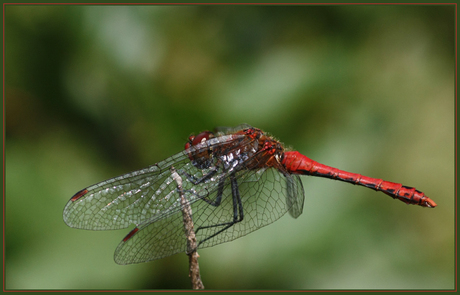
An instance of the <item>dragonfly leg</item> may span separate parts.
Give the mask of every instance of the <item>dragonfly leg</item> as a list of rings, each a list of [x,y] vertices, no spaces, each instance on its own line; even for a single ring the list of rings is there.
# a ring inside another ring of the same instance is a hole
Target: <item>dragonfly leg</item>
[[[217,196],[215,201],[209,200],[207,197],[207,193],[206,196],[201,196],[192,191],[188,191],[195,195],[196,195],[201,199],[205,201],[209,204],[216,207],[220,205],[222,197],[225,179],[221,179],[219,182]],[[214,167],[214,169],[199,179],[197,179],[192,175],[191,175],[186,172],[181,170],[179,172],[187,177],[187,179],[195,185],[197,185],[201,183],[215,175],[218,169]]]
[[[199,227],[196,231],[197,232],[201,229],[223,226],[225,227],[223,228],[212,235],[202,240],[198,244],[197,248],[204,242],[216,236],[229,228],[235,224],[242,221],[244,217],[242,202],[239,193],[237,181],[233,173],[230,177],[232,190],[233,210],[233,220],[230,222],[223,223],[207,226],[203,226]],[[216,206],[220,205],[223,189],[223,180],[221,189],[221,183],[219,183],[219,188],[218,195],[214,204],[209,203]]]
[[[223,190],[225,179],[223,179],[219,181],[218,188],[217,196],[215,201],[213,201],[208,198],[209,194],[209,192],[208,192],[203,195],[198,194],[195,190],[191,189],[192,190],[187,190],[183,191],[191,194],[194,195],[200,199],[215,207],[219,206],[221,202],[223,191]],[[182,193],[178,188],[176,189],[178,193]]]
[[[215,201],[210,200],[205,196],[200,198],[205,201],[209,204],[215,207],[219,206],[221,202],[222,198],[225,181],[225,178],[223,178],[219,181],[218,186],[217,196],[215,200]]]

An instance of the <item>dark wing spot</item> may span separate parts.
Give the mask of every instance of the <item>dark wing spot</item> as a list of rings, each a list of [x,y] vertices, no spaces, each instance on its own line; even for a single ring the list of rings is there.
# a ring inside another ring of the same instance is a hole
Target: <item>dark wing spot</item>
[[[72,202],[77,200],[84,196],[88,191],[87,189],[84,189],[80,191],[75,194],[71,199]]]
[[[131,238],[139,229],[140,228],[135,227],[137,228],[135,228],[130,232],[127,234],[123,240],[123,242],[125,242]]]

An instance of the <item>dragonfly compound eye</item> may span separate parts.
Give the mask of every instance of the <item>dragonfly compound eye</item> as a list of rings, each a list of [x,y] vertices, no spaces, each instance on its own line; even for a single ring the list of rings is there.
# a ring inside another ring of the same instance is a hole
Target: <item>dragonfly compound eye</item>
[[[206,141],[209,139],[214,137],[214,133],[209,131],[205,131],[192,138],[189,138],[190,140],[191,145],[194,146],[198,144]]]

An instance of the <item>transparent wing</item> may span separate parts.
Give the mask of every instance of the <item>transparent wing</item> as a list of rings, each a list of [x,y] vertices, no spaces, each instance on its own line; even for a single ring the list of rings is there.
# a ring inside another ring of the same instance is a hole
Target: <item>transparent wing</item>
[[[303,205],[304,194],[302,184],[299,177],[293,177],[288,174],[284,174],[277,169],[246,170],[240,171],[236,175],[243,208],[244,219],[212,238],[205,240],[224,228],[221,226],[212,226],[234,221],[234,206],[229,178],[224,179],[224,185],[221,205],[213,206],[202,200],[197,201],[191,204],[193,220],[197,242],[203,241],[198,248],[203,248],[234,240],[271,223],[277,220],[288,211],[295,217],[299,216],[303,210],[298,206]],[[185,252],[187,247],[181,210],[175,212],[156,217],[138,226],[137,231],[128,239],[123,240],[116,249],[115,260],[118,264],[127,264],[144,262],[161,258],[181,252]],[[184,187],[186,200],[195,200],[196,196],[190,187]],[[215,190],[206,196],[211,200],[217,200],[217,191]]]
[[[303,211],[305,195],[304,192],[303,185],[299,176],[300,175],[291,175],[287,174],[286,177],[291,179],[287,181],[287,189],[286,202],[289,209],[289,213],[293,218],[297,218],[301,215]]]
[[[91,186],[79,192],[70,199],[64,208],[63,217],[66,224],[71,227],[83,229],[98,230],[106,230],[126,228],[133,224],[137,225],[158,216],[164,216],[165,212],[173,212],[181,209],[177,191],[177,185],[173,180],[170,169],[172,165],[178,170],[185,171],[197,179],[210,172],[209,169],[198,169],[191,162],[189,155],[199,154],[208,149],[229,143],[231,141],[243,138],[243,136],[228,135],[214,138],[190,148],[150,167],[107,180]],[[193,185],[196,194],[191,195],[189,201],[193,202],[197,200],[199,195],[215,190],[219,179],[227,175],[220,174],[198,185]],[[189,182],[188,178],[184,178],[184,182]],[[243,140],[242,144],[248,144]],[[188,187],[193,186],[190,182]]]

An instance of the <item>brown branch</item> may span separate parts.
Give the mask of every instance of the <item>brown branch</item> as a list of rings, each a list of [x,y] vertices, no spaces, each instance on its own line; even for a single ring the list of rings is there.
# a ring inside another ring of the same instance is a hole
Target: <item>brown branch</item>
[[[172,178],[176,181],[178,190],[180,195],[180,200],[182,209],[183,219],[185,234],[187,238],[187,252],[186,252],[189,257],[189,277],[191,278],[192,288],[195,289],[204,289],[204,286],[201,280],[199,269],[197,247],[196,237],[195,234],[192,217],[192,212],[190,204],[185,198],[184,193],[182,186],[182,179],[176,171],[174,167],[171,167]]]

